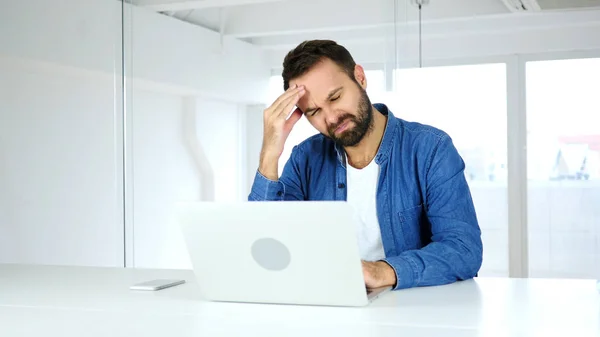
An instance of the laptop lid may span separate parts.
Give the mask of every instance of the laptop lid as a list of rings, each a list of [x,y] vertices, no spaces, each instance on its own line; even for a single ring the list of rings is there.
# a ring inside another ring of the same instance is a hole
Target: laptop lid
[[[354,227],[351,207],[347,202],[333,201],[287,201],[283,202],[242,202],[232,203],[204,202],[180,204],[178,208],[180,223],[196,276],[205,297],[210,300],[241,302],[355,306],[368,304]]]

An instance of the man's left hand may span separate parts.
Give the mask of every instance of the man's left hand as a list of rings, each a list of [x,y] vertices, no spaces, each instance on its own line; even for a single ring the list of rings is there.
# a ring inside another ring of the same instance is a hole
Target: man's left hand
[[[381,261],[372,262],[362,261],[362,265],[365,282],[367,288],[376,288],[388,286],[394,286],[396,283],[396,276],[394,271],[392,267],[385,262]]]

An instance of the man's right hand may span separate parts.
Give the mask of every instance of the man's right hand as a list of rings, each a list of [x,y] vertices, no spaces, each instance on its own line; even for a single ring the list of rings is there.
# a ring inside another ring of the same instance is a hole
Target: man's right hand
[[[285,142],[294,126],[302,116],[302,112],[297,108],[293,111],[292,115],[288,118],[287,117],[291,110],[305,93],[304,86],[292,86],[284,93],[268,108],[264,112],[264,131],[262,148],[260,158],[259,170],[262,175],[271,180],[278,180],[278,162],[284,148]]]

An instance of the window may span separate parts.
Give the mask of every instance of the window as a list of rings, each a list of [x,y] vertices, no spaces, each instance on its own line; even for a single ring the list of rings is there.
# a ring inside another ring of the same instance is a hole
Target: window
[[[465,174],[472,193],[481,229],[484,248],[483,264],[479,275],[492,276],[508,276],[508,208],[506,159],[507,161],[507,110],[506,63],[437,67],[397,70],[395,76],[395,92],[387,92],[383,98],[396,117],[433,126],[443,130],[451,136],[466,165]]]
[[[529,274],[533,277],[569,277],[600,278],[600,100],[598,93],[600,86],[600,58],[592,59],[576,59],[526,62],[526,67],[528,202]]]

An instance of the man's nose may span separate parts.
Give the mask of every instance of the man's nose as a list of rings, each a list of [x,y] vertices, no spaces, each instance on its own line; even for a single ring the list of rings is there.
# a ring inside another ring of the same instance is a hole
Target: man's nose
[[[323,111],[325,115],[326,120],[329,125],[334,125],[339,122],[340,114],[339,114],[334,111],[330,109],[323,109]]]

